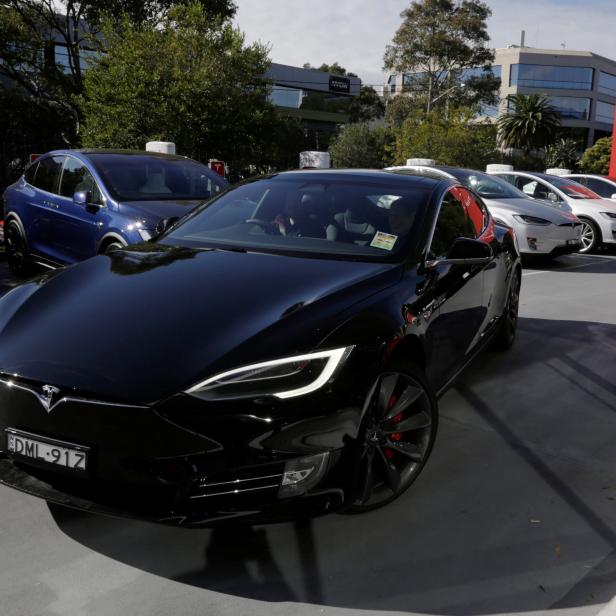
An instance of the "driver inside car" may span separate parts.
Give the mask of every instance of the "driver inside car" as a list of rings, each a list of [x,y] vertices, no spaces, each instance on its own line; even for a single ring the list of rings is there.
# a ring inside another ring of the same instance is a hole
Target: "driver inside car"
[[[323,220],[320,219],[318,208],[317,197],[309,194],[296,193],[294,192],[287,195],[285,203],[286,216],[279,215],[275,220],[281,235],[303,237],[326,238],[326,227]]]

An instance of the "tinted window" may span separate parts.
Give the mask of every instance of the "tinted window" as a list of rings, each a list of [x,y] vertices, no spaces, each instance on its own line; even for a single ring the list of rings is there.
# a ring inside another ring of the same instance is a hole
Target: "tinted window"
[[[457,238],[464,237],[474,239],[479,235],[477,228],[479,220],[473,221],[471,215],[477,216],[476,202],[472,200],[475,205],[462,203],[470,194],[462,188],[454,188],[448,192],[442,202],[435,228],[430,251],[430,259],[445,258]],[[480,211],[479,215],[483,216]]]
[[[35,174],[38,166],[38,162],[39,161],[35,162],[27,168],[24,174],[25,181],[29,183],[29,184],[34,185],[34,180]]]
[[[322,255],[350,255],[369,258],[387,258],[400,253],[407,254],[415,246],[430,194],[428,188],[416,188],[409,182],[390,178],[386,181],[362,181],[362,177],[342,177],[331,174],[309,176],[297,174],[256,180],[236,187],[190,216],[163,239],[164,243],[194,246],[212,246],[239,247],[269,251],[306,252]]]
[[[63,161],[63,157],[59,156],[42,158],[40,161],[34,177],[33,185],[40,189],[48,192],[55,193],[57,189],[58,181]]]
[[[89,158],[102,178],[106,187],[117,200],[166,200],[189,199],[206,200],[225,189],[228,185],[222,178],[204,165],[187,159],[177,158],[166,158],[146,155],[110,154],[90,154]]]
[[[597,178],[582,178],[585,180],[584,184],[600,196],[606,198],[611,198],[613,194],[616,194],[616,186],[608,182],[601,180]],[[576,182],[580,182],[581,178],[575,178]]]
[[[87,191],[91,193],[91,203],[99,204],[102,203],[102,198],[97,185],[92,175],[82,162],[75,158],[68,156],[62,174],[60,189],[60,194],[66,197],[72,198],[75,192],[83,191]]]

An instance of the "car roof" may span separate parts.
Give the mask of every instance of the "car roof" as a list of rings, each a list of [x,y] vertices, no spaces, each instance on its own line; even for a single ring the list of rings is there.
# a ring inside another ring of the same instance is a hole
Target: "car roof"
[[[102,148],[83,148],[81,149],[63,149],[51,151],[45,154],[57,155],[76,154],[81,154],[87,156],[93,154],[105,154],[131,156],[145,156],[170,160],[190,160],[188,157],[164,153],[141,150],[108,149]]]
[[[407,181],[411,184],[425,188],[433,188],[442,184],[450,184],[453,180],[438,173],[430,172],[425,173],[421,170],[398,168],[390,169],[323,169],[299,170],[287,171],[276,174],[282,177],[305,177],[310,176],[316,180],[331,177],[354,177],[386,181],[388,177],[394,176],[402,181]]]

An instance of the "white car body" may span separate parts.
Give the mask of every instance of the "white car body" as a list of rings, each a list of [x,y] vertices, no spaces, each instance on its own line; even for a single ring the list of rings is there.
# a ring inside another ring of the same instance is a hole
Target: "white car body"
[[[592,174],[568,174],[564,176],[571,179],[585,186],[594,192],[598,194],[601,198],[616,201],[616,179],[605,176]]]
[[[547,255],[556,256],[578,251],[581,246],[581,222],[569,211],[533,200],[503,180],[478,171],[448,167],[432,167],[413,165],[401,167],[391,167],[390,170],[421,169],[431,169],[459,182],[478,194],[487,207],[496,223],[511,227],[514,231],[518,242],[520,252],[524,255]]]
[[[556,208],[571,210],[582,222],[582,233],[581,237],[583,246],[580,252],[586,252],[596,247],[601,243],[610,244],[616,244],[616,202],[601,198],[588,188],[566,177],[556,176],[533,172],[505,171],[507,172],[490,172],[490,174],[501,177],[540,203],[550,203]]]

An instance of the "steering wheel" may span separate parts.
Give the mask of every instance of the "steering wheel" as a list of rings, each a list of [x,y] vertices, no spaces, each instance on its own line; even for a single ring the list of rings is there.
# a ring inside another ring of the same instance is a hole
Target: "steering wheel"
[[[266,234],[277,235],[281,235],[280,229],[278,227],[275,223],[256,218],[251,218],[244,221],[248,224],[256,224],[264,230]]]

